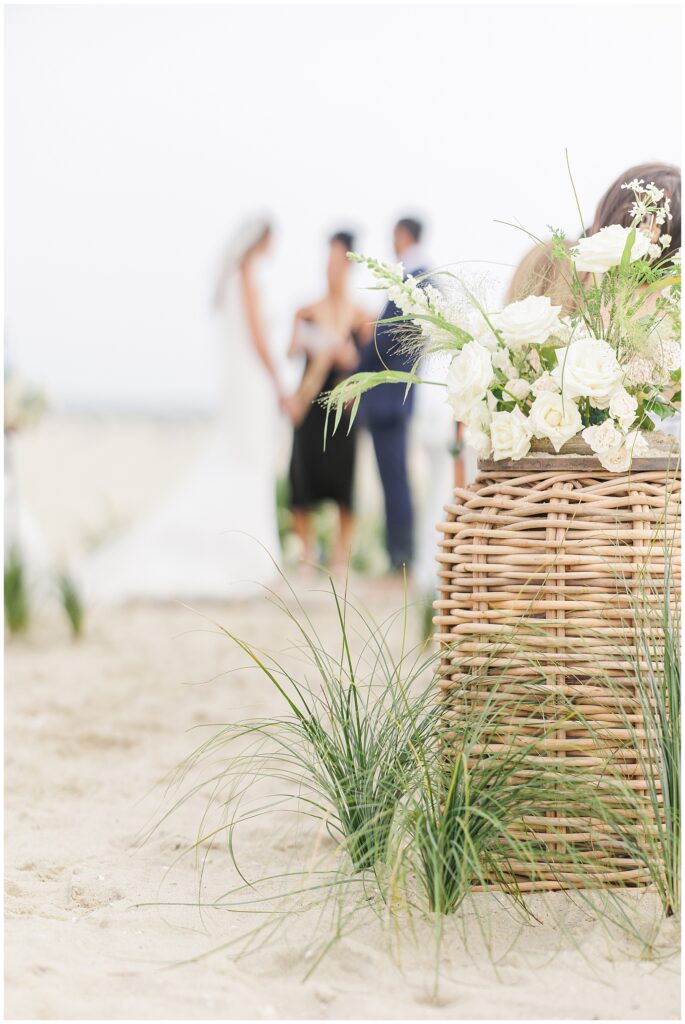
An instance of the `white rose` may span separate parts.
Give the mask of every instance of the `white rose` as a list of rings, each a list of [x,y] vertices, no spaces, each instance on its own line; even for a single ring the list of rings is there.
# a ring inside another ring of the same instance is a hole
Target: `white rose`
[[[492,414],[490,433],[493,450],[493,456],[495,460],[510,459],[517,460],[524,457],[530,449],[531,429],[527,418],[517,406],[512,412],[496,412]]]
[[[531,388],[527,381],[521,378],[515,378],[509,380],[504,389],[505,394],[512,396],[514,399],[521,400],[525,399],[529,395]]]
[[[550,440],[556,452],[560,451],[564,444],[582,429],[582,420],[576,404],[568,398],[564,399],[559,393],[543,392],[536,398],[531,407],[529,415],[529,420],[534,436],[538,438],[546,438]]]
[[[621,385],[622,371],[613,348],[603,339],[581,338],[564,349],[557,352],[557,364],[552,371],[552,375],[558,382],[565,397],[571,398],[588,397],[593,407],[602,409],[607,407],[611,398]]]
[[[537,380],[532,383],[531,390],[534,396],[548,392],[559,392],[559,383],[553,378],[549,372],[545,371]]]
[[[474,450],[479,458],[486,458],[492,453],[492,445],[489,433],[492,414],[487,402],[483,401],[472,407],[469,411],[464,434],[466,443]]]
[[[602,273],[620,264],[631,229],[614,224],[600,229],[597,233],[581,239],[572,253],[572,258],[578,271]],[[641,231],[636,232],[630,255],[631,262],[640,258],[647,253],[650,241]]]
[[[508,380],[517,377],[517,372],[513,365],[509,352],[506,348],[499,347],[492,355],[492,363],[495,368],[501,370]]]
[[[621,427],[626,431],[634,421],[637,413],[637,400],[624,388],[620,388],[611,398],[609,404],[609,412],[610,416],[619,421]]]
[[[500,344],[490,325],[481,311],[476,308],[472,308],[469,315],[468,322],[465,329],[484,347],[490,351],[493,352]]]
[[[598,458],[601,465],[610,472],[617,472],[622,473],[627,472],[630,467],[632,459],[630,449],[623,445],[619,446],[613,447],[604,452],[598,454]]]
[[[485,429],[489,428],[493,411],[490,406],[487,400],[482,400],[471,407],[464,421],[465,425],[472,429]],[[489,400],[490,395],[486,396]]]
[[[466,442],[473,450],[479,459],[486,459],[492,454],[492,444],[490,436],[484,431],[472,430],[466,427],[464,435]]]
[[[452,360],[447,377],[448,401],[454,412],[456,419],[465,420],[470,409],[484,398],[489,385],[494,378],[494,373],[490,353],[476,341],[469,341]]]
[[[639,431],[635,430],[628,433],[625,438],[625,444],[630,452],[632,457],[638,457],[646,454],[649,450],[649,444],[643,435]]]
[[[502,335],[507,345],[514,349],[530,345],[541,345],[560,328],[559,314],[562,306],[552,306],[549,296],[539,296],[531,295],[522,300],[511,303],[500,312],[492,317],[494,325]]]
[[[568,344],[574,336],[574,325],[569,319],[560,318],[559,327],[555,335],[558,341],[564,344]]]
[[[606,419],[603,423],[585,428],[582,433],[582,437],[590,447],[594,453],[598,454],[606,452],[612,448],[620,446],[623,439],[621,434],[617,429],[612,419]]]

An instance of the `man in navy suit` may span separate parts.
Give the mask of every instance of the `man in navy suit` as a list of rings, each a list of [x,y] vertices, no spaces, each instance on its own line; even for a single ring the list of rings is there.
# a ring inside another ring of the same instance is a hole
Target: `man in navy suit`
[[[362,398],[359,417],[370,431],[384,493],[386,524],[386,545],[393,570],[401,570],[403,566],[410,567],[413,555],[413,513],[407,466],[407,442],[409,422],[413,405],[413,389],[405,396],[405,388],[397,384],[383,384],[373,389]],[[399,350],[398,326],[407,330],[404,324],[385,324],[380,322],[376,325],[374,338],[362,352],[359,371],[380,371],[386,369],[410,371],[417,357]],[[407,217],[398,221],[394,230],[394,245],[397,256],[404,266],[405,273],[417,276],[426,272],[420,246],[423,227],[420,221]],[[399,307],[388,301],[380,317],[381,321],[402,315]]]

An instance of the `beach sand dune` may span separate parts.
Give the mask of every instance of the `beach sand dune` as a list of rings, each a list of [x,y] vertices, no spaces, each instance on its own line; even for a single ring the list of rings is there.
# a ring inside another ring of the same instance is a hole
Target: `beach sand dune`
[[[436,1018],[678,1018],[679,982],[675,926],[663,928],[650,958],[622,938],[609,939],[581,908],[562,894],[536,906],[543,923],[524,928],[488,894],[479,899],[493,947],[486,949],[471,910],[447,927],[440,955],[438,991],[435,995],[435,951],[430,924],[414,919],[415,935],[404,925],[399,953],[372,909],[338,941],[308,979],[302,980],[328,933],[316,911],[294,902],[279,932],[252,955],[236,960],[229,949],[203,956],[254,928],[256,916],[248,912],[200,914],[196,906],[198,882],[194,858],[176,859],[196,836],[205,798],[188,802],[140,846],[140,836],[165,806],[160,783],[206,734],[204,726],[281,710],[273,692],[222,635],[189,609],[169,604],[94,611],[83,640],[72,643],[62,620],[47,608],[25,638],[9,642],[6,663],[7,850],[6,1015],[10,1018]],[[294,831],[279,818],[252,820],[240,833],[237,851],[251,878],[291,869],[311,859],[314,836]],[[279,638],[283,617],[264,601],[200,609],[250,640]],[[225,850],[214,841],[204,850],[207,892],[222,893],[239,882]],[[329,607],[313,593],[304,600],[327,641],[338,642]],[[379,616],[402,601],[401,594],[369,593],[366,600]],[[648,895],[634,898],[636,912],[648,918],[655,904]]]

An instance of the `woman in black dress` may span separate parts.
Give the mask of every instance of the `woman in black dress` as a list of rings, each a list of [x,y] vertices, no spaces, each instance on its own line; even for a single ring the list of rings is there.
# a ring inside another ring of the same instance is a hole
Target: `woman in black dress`
[[[300,388],[286,403],[295,423],[290,471],[290,500],[296,532],[302,543],[304,563],[312,563],[314,556],[312,509],[321,502],[333,501],[339,509],[339,528],[330,568],[342,569],[347,565],[353,528],[352,495],[356,445],[356,424],[349,432],[344,421],[334,434],[330,423],[324,451],[325,410],[318,400],[322,394],[330,390],[357,367],[359,346],[371,329],[368,314],[352,302],[347,292],[350,266],[346,255],[353,247],[353,236],[347,232],[339,232],[331,237],[327,274],[328,292],[321,300],[298,311],[296,315],[290,354],[306,353],[306,366]]]

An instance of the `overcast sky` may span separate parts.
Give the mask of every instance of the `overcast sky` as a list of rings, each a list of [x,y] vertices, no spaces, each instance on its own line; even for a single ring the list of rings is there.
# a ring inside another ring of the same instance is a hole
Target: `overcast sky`
[[[563,159],[568,147],[587,222],[603,189],[627,166],[650,158],[680,163],[679,119],[678,9],[672,6],[495,6],[469,6],[63,6],[6,7],[6,327],[9,359],[67,406],[179,411],[212,405],[218,345],[208,303],[221,251],[235,223],[254,210],[270,210],[278,226],[276,245],[264,283],[273,346],[283,349],[292,310],[322,289],[326,233],[341,226],[357,227],[362,250],[387,257],[394,217],[418,210],[429,223],[427,244],[433,264],[488,259],[503,278],[527,247],[524,235],[493,221],[517,219],[538,234],[550,223],[575,234],[579,228]]]

